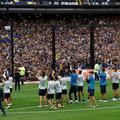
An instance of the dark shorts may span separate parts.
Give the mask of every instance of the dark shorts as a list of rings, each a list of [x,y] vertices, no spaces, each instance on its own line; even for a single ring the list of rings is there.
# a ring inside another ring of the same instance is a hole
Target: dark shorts
[[[45,92],[47,95],[47,88],[45,88]]]
[[[77,89],[78,92],[83,92],[83,86],[78,86]]]
[[[119,88],[119,83],[112,83],[112,89],[115,90]]]
[[[10,93],[4,93],[4,99],[9,99],[10,95]]]
[[[49,100],[50,99],[54,99],[54,94],[47,94],[47,99]]]
[[[12,88],[10,88],[10,93],[12,93]]]
[[[105,94],[106,92],[106,85],[102,85],[101,84],[100,89],[101,94]]]
[[[88,89],[88,90],[90,96],[94,96],[94,91],[96,90],[92,89]]]
[[[66,95],[67,94],[67,90],[62,90],[62,94]]]
[[[61,98],[61,93],[56,93],[56,100],[60,100]]]
[[[77,86],[71,85],[70,88],[69,93],[77,92]]]
[[[45,96],[46,94],[46,89],[39,89],[39,96]]]

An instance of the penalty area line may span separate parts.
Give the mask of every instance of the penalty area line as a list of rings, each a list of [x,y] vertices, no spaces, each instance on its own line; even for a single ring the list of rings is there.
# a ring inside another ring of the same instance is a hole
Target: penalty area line
[[[16,112],[8,111],[7,115],[8,114],[34,114],[47,113],[52,113],[56,112],[54,113],[65,112],[70,112],[83,111],[89,111],[100,110],[109,109],[113,109],[120,108],[120,106],[113,106],[109,107],[104,107],[92,108],[78,109],[72,109],[64,110],[60,109],[62,110],[58,110],[44,111],[35,111],[21,112]]]

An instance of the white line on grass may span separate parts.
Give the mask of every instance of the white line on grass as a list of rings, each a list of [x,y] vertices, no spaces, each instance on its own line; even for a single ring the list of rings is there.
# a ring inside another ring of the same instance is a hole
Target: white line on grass
[[[86,111],[99,110],[109,109],[113,109],[120,108],[120,106],[113,106],[109,107],[105,107],[93,108],[80,109],[76,109],[62,110],[58,110],[44,111],[35,111],[21,112],[8,112],[8,114],[36,114],[43,113],[47,113],[58,112],[56,113],[63,112],[69,112],[82,111]]]
[[[38,106],[27,106],[25,107],[14,108],[10,108],[10,109],[6,111],[10,111],[13,110],[11,111],[16,110],[22,110],[32,108],[38,108]],[[87,102],[82,102],[80,104],[82,103],[83,104]],[[49,104],[48,106],[50,106]]]
[[[37,108],[37,106],[33,106],[29,107],[26,107],[14,108],[9,109],[8,111],[15,110],[22,110],[32,108]]]
[[[8,110],[10,111],[17,110],[21,110],[33,108],[38,108],[38,106],[25,106],[27,107],[23,106],[25,107],[12,108]],[[87,102],[88,101],[84,101],[84,102],[79,103],[81,104],[82,103],[83,104]],[[49,104],[48,106],[50,106]],[[98,101],[99,101],[99,100],[98,99]]]

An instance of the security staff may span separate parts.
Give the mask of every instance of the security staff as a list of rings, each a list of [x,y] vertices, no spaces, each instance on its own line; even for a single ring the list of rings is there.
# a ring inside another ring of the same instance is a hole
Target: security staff
[[[24,65],[23,67],[19,67],[19,71],[21,79],[21,83],[23,86],[24,82],[25,70],[25,69]]]
[[[100,68],[100,67],[98,60],[94,66],[94,68],[95,80],[99,80],[98,72]]]

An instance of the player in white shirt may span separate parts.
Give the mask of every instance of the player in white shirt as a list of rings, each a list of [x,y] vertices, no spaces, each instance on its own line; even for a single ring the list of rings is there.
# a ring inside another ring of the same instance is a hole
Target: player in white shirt
[[[112,99],[113,101],[118,100],[120,100],[119,95],[119,83],[120,71],[119,73],[115,67],[114,71],[109,73],[111,78],[112,78],[112,88],[114,92],[114,97]]]
[[[64,74],[64,72],[61,76],[60,81],[62,93],[62,101],[65,96],[67,98],[67,102],[68,102],[67,89],[67,81],[70,80],[70,77],[65,77]]]
[[[78,101],[82,100],[81,99],[80,97],[81,97],[82,94],[83,100],[84,101],[85,100],[84,97],[84,90],[83,92],[84,84],[84,79],[82,73],[82,71],[80,69],[79,72],[77,80],[77,87],[78,97]],[[79,94],[81,93],[81,95]]]
[[[12,104],[12,100],[11,96],[12,92],[12,87],[13,77],[11,76],[9,76],[10,86],[10,98],[9,103],[10,101],[9,105],[11,106]]]
[[[58,109],[59,107],[62,108],[63,108],[63,103],[61,95],[62,92],[60,82],[58,79],[57,73],[55,76],[55,93],[56,103],[56,107],[54,107],[54,109]]]
[[[55,84],[54,80],[49,80],[48,83],[47,92],[47,96],[48,102],[51,106],[51,110],[54,106],[54,99],[55,89],[54,91]]]
[[[38,78],[39,82],[39,87],[38,85],[39,91],[40,101],[40,105],[37,107],[42,107],[42,102],[44,97],[44,106],[47,106],[46,102],[47,104],[46,97],[46,84],[48,77],[46,76],[44,71],[41,72],[38,72],[36,76]]]
[[[4,82],[4,98],[5,104],[8,106],[6,107],[7,109],[10,108],[10,104],[9,106],[10,102],[10,90],[11,84],[9,80],[9,77],[7,76]]]

